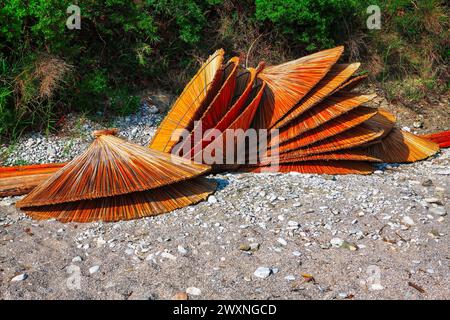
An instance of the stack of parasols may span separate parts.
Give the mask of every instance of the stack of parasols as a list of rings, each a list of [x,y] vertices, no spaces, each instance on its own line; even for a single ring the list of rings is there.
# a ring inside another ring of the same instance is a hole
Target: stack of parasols
[[[356,75],[360,63],[337,64],[344,47],[337,47],[276,66],[266,66],[261,62],[257,68],[245,68],[237,56],[224,63],[224,50],[219,50],[209,57],[178,98],[159,127],[148,148],[139,146],[117,138],[115,129],[94,132],[95,140],[85,152],[67,164],[53,164],[0,168],[0,196],[28,194],[16,205],[33,218],[85,222],[98,220],[109,221],[125,220],[164,213],[202,201],[215,191],[215,180],[199,177],[211,171],[236,170],[247,172],[279,171],[324,174],[367,174],[374,171],[373,164],[381,162],[414,162],[431,156],[450,143],[450,131],[420,137],[395,127],[395,118],[388,110],[364,106],[376,96],[362,94],[354,89],[366,78]],[[229,130],[244,132],[251,130],[268,133],[263,144],[258,134],[256,152],[247,149],[246,141],[226,134]],[[224,156],[244,152],[243,162],[231,161]],[[215,162],[206,161],[205,154],[212,155]]]

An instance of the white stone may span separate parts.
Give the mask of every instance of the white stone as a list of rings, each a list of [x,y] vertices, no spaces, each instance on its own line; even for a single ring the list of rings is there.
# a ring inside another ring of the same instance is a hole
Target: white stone
[[[403,222],[401,223],[411,226],[415,225],[415,224],[412,218],[408,216],[404,216],[401,221]]]
[[[216,197],[212,195],[210,197],[209,195],[208,202],[209,203],[214,204],[218,202]]]
[[[381,290],[385,289],[384,288],[381,284],[371,284],[370,286],[370,290],[376,291]]]
[[[338,238],[334,238],[330,240],[330,244],[335,247],[339,247],[343,245],[342,244],[345,242],[342,239]]]
[[[285,280],[290,281],[294,281],[296,279],[295,276],[291,275],[287,275],[286,277],[285,275]]]
[[[289,222],[288,220],[288,225],[292,227],[298,227],[299,225],[299,223],[295,221],[290,220]]]
[[[269,277],[272,272],[270,268],[266,267],[259,267],[255,270],[254,274],[256,277],[264,279],[268,277]]]
[[[197,296],[201,295],[201,289],[194,287],[189,287],[186,289],[186,293],[188,293],[188,294]]]
[[[96,273],[99,269],[100,268],[97,264],[96,266],[94,266],[90,268],[89,269],[89,273],[92,274]]]
[[[293,251],[292,253],[295,257],[299,257],[303,254],[301,252],[297,251]]]
[[[178,245],[177,250],[178,248],[178,252],[183,255],[186,255],[188,252],[188,250],[182,246],[180,245]]]
[[[173,255],[167,252],[162,252],[160,256],[163,258],[166,258],[171,260],[174,261],[176,260],[176,256]]]
[[[287,246],[287,241],[286,240],[282,238],[278,238],[277,241],[279,243],[284,246]]]
[[[72,261],[73,262],[81,262],[82,260],[83,259],[79,256],[77,256],[73,258]]]
[[[21,274],[20,274],[16,276],[11,279],[11,282],[15,282],[22,281],[28,278],[28,275],[25,273]]]

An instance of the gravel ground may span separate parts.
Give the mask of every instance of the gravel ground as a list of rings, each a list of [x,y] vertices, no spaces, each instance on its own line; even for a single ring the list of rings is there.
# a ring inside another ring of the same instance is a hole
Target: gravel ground
[[[298,174],[224,174],[209,176],[219,181],[219,189],[207,201],[160,216],[115,223],[62,224],[56,221],[33,221],[13,206],[19,197],[0,199],[0,299],[169,299],[185,291],[192,299],[450,299],[450,274],[449,221],[450,149],[431,159],[416,164],[383,166],[371,176],[325,176]],[[89,131],[102,126],[87,120],[80,122],[76,116],[68,116],[67,129],[57,135],[46,137],[37,134],[26,136],[14,146],[2,146],[5,164],[67,161],[89,145]],[[136,115],[119,119],[113,124],[121,129],[121,136],[146,145],[161,118],[153,106],[145,103]]]

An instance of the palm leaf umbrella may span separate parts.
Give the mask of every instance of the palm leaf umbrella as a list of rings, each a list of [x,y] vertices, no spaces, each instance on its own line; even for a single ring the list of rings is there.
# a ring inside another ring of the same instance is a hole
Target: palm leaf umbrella
[[[192,163],[188,160],[173,156],[169,154],[139,146],[122,140],[114,136],[115,131],[95,131],[96,139],[86,151],[63,167],[16,204],[20,208],[35,218],[56,218],[65,221],[78,221],[83,222],[96,220],[111,221],[134,218],[162,213],[194,203],[198,202],[214,191],[215,184],[203,178],[193,179],[209,171],[210,167],[205,165]]]

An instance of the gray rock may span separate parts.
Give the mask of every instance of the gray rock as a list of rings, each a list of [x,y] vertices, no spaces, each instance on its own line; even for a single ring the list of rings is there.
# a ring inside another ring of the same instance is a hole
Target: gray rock
[[[425,198],[424,201],[428,203],[441,204],[442,204],[440,200],[441,199],[439,199],[435,197],[431,197],[429,198]]]
[[[79,256],[77,256],[73,258],[72,261],[73,263],[77,262],[81,262],[82,260],[83,259]]]
[[[442,216],[446,216],[447,214],[446,209],[443,207],[433,207],[429,209],[429,212],[435,215]]]

